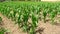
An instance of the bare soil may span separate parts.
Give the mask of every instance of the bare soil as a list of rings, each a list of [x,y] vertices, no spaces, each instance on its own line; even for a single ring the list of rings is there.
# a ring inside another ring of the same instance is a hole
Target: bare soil
[[[3,27],[8,30],[11,34],[28,34],[26,33],[21,31],[23,30],[19,29],[18,25],[17,25],[12,21],[6,17],[4,16],[0,13],[0,15],[2,18],[3,23],[2,21],[3,25]]]
[[[3,27],[7,29],[9,29],[7,30],[11,32],[8,34],[28,34],[24,32],[18,27],[19,26],[5,16],[3,16],[0,12],[0,15],[2,18],[3,23],[2,21],[3,25]],[[44,28],[44,32],[43,30],[42,34],[60,34],[60,22],[58,23],[55,24],[57,25],[53,25],[48,22],[47,23],[43,23],[43,21],[39,21],[37,29],[42,28],[40,27]],[[37,32],[37,34],[38,34],[38,33]]]

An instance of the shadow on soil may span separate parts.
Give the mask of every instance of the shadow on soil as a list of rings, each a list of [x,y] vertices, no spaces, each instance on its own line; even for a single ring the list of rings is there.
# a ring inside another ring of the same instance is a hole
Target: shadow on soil
[[[34,32],[37,34],[37,33],[42,34],[45,28],[41,28],[43,27],[40,28]]]

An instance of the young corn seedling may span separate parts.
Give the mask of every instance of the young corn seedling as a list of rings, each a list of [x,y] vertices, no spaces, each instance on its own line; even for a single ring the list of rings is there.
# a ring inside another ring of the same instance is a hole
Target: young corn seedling
[[[53,12],[51,12],[50,16],[51,18],[51,22],[52,20],[51,24],[55,24],[55,22],[54,21],[57,14],[57,11]]]
[[[19,27],[22,27],[20,26],[22,22],[21,20],[21,17],[19,15],[17,22]]]
[[[13,18],[14,12],[12,8],[10,8],[9,18],[10,17],[12,20]]]
[[[2,25],[2,18],[0,16],[0,25]]]
[[[0,24],[2,20],[2,19],[0,16]]]
[[[2,27],[0,27],[0,34],[5,34],[6,30]]]
[[[38,16],[35,16],[33,13],[32,15],[32,23],[34,27],[36,27],[38,22]]]
[[[39,6],[37,13],[39,19],[41,20],[41,8]]]
[[[17,21],[16,20],[17,15],[15,18],[16,13],[17,13],[16,9],[14,10],[13,11],[13,21]]]
[[[47,11],[45,10],[43,11],[44,23],[46,23],[46,21]]]
[[[25,31],[27,31],[27,27],[28,27],[27,23],[28,23],[29,14],[26,9],[23,16],[23,20],[24,24],[23,22],[24,26],[23,27]]]
[[[29,34],[37,34],[35,32],[35,28],[32,26],[30,29]]]
[[[7,12],[6,16],[9,18],[10,18],[10,14],[9,16],[10,12],[10,7],[9,7],[5,10],[7,10]]]
[[[38,21],[38,17],[36,17],[33,13],[31,17],[32,20],[31,27],[29,31],[29,34],[35,34],[35,30],[37,26]]]

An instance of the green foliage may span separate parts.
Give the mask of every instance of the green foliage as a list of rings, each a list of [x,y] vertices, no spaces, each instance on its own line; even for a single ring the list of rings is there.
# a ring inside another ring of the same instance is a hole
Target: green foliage
[[[25,1],[21,2],[15,1],[17,2],[12,1],[10,2],[6,2],[0,3],[0,12],[4,15],[13,20],[17,23],[15,24],[18,24],[19,27],[24,29],[25,31],[30,33],[31,34],[36,34],[34,33],[36,28],[37,28],[38,20],[40,17],[42,20],[42,17],[45,23],[46,23],[47,14],[50,16],[49,19],[50,17],[53,25],[54,21],[54,20],[57,15],[60,14],[60,2],[52,2],[54,3],[46,2],[23,2]],[[32,22],[30,23],[28,22],[29,18],[30,18]],[[42,15],[42,16],[41,17],[41,15]]]
[[[6,31],[4,28],[0,27],[0,34],[4,34]]]
[[[45,24],[46,22],[47,11],[46,8],[43,12],[44,22]]]
[[[2,18],[0,16],[0,24],[2,22]]]

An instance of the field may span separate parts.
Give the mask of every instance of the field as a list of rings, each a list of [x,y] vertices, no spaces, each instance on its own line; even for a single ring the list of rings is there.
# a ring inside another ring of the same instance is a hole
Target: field
[[[0,22],[1,26],[5,28],[7,31],[3,33],[7,34],[5,33],[12,34],[60,34],[60,2],[32,2],[18,1],[12,1],[10,2],[0,2]]]

